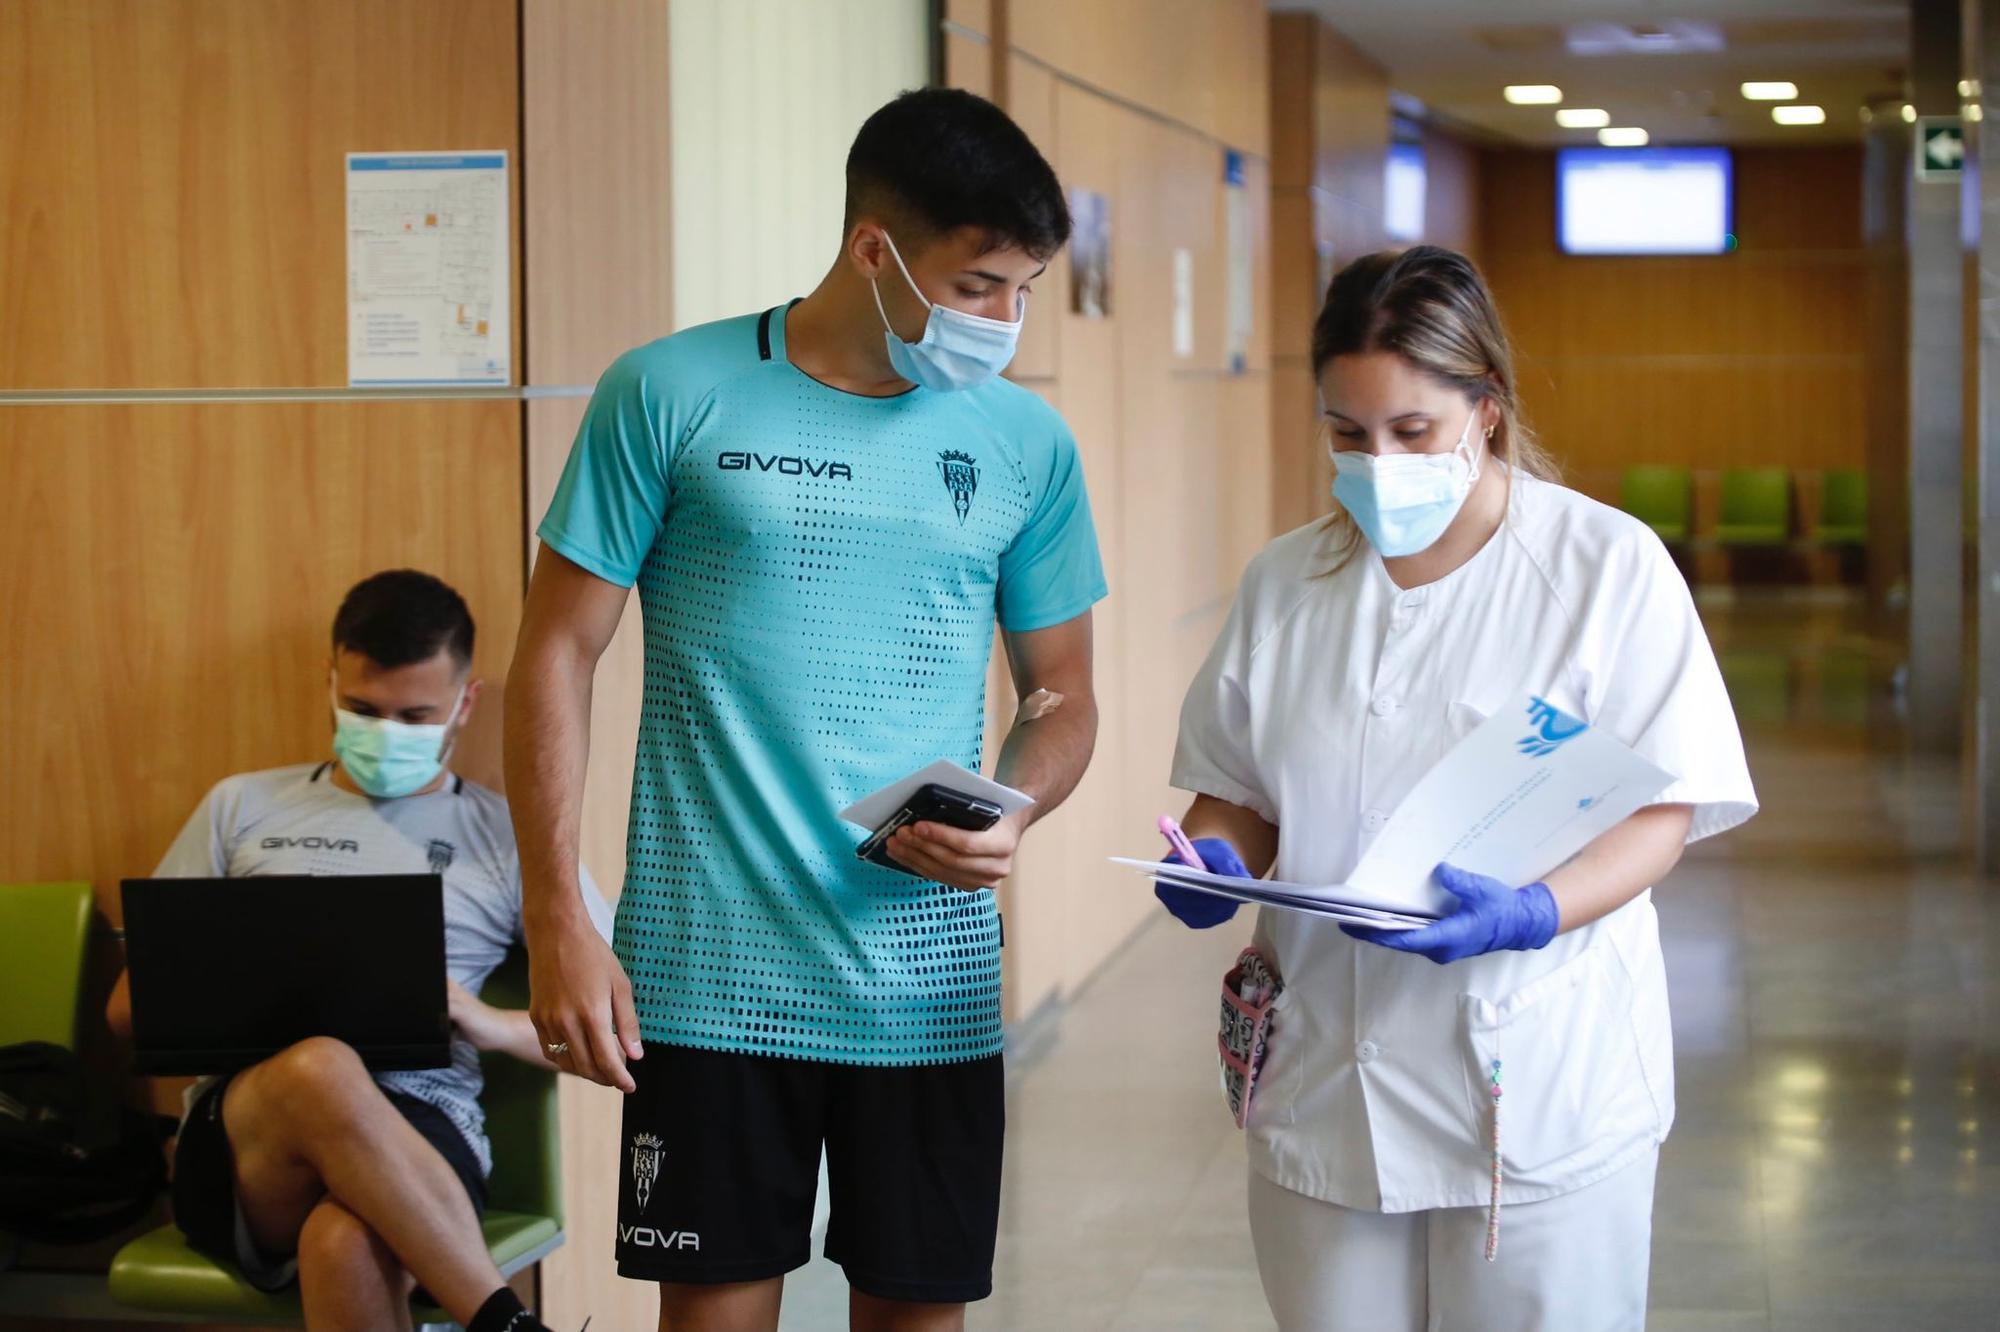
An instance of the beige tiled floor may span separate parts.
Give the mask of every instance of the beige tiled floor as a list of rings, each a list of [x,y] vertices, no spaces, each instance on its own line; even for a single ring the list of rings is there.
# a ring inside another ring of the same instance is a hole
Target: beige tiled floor
[[[2000,888],[1975,883],[1950,854],[1957,796],[1952,768],[1904,761],[1884,690],[1889,654],[1859,634],[1849,613],[1752,603],[1712,612],[1710,624],[1744,719],[1765,813],[1740,833],[1697,848],[1659,893],[1676,1014],[1680,1115],[1660,1168],[1652,1285],[1654,1332],[2000,1330]],[[1197,935],[1163,918],[1143,931],[1070,1007],[1055,1046],[1015,1080],[995,1297],[973,1309],[973,1328],[1034,1331],[1269,1328],[1246,1233],[1242,1147],[1218,1102],[1211,1056],[1212,985],[1247,933],[1247,923]],[[784,1327],[817,1331],[846,1325],[841,1274],[820,1260],[790,1282]]]

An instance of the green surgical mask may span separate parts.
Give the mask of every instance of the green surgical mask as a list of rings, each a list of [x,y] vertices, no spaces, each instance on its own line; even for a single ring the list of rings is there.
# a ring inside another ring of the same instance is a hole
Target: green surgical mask
[[[388,718],[364,716],[340,707],[334,702],[335,723],[333,750],[350,779],[366,794],[382,800],[410,795],[434,781],[442,770],[448,747],[449,720],[441,724],[410,724]],[[462,686],[446,717],[455,719],[466,688]]]

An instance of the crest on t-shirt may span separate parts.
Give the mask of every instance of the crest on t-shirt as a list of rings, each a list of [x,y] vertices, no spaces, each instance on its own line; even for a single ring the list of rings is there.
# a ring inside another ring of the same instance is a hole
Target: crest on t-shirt
[[[455,859],[455,847],[451,842],[441,839],[431,839],[428,843],[428,859],[431,872],[442,875]]]
[[[976,459],[965,453],[954,450],[941,454],[938,465],[945,484],[952,498],[961,525],[965,522],[978,487],[979,473]]]

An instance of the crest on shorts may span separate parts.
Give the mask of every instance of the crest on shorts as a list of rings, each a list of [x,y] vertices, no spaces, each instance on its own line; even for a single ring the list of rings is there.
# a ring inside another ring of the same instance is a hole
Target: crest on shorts
[[[976,459],[965,453],[954,450],[940,454],[938,465],[945,484],[951,495],[961,525],[965,522],[978,487],[979,471]]]
[[[634,1137],[631,1166],[636,1200],[639,1209],[643,1212],[649,1203],[651,1192],[659,1174],[661,1139],[656,1136],[642,1133]]]
[[[453,843],[442,839],[431,839],[428,844],[428,860],[431,872],[442,875],[455,859],[455,847]]]

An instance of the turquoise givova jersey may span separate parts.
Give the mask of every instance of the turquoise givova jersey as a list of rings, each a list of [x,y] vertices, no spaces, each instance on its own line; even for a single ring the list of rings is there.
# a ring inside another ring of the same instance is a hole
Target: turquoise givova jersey
[[[633,983],[645,1039],[697,1047],[871,1065],[906,1065],[982,1058],[1001,1049],[999,927],[994,899],[868,865],[853,854],[864,833],[836,817],[853,800],[941,756],[979,767],[994,624],[1018,632],[1058,625],[1087,611],[1106,590],[1076,445],[1058,413],[1029,391],[1001,379],[968,391],[867,397],[830,388],[792,366],[784,351],[785,308],[690,329],[624,354],[600,380],[539,536],[551,548],[601,578],[640,590],[645,634],[644,696],[615,948]]]

